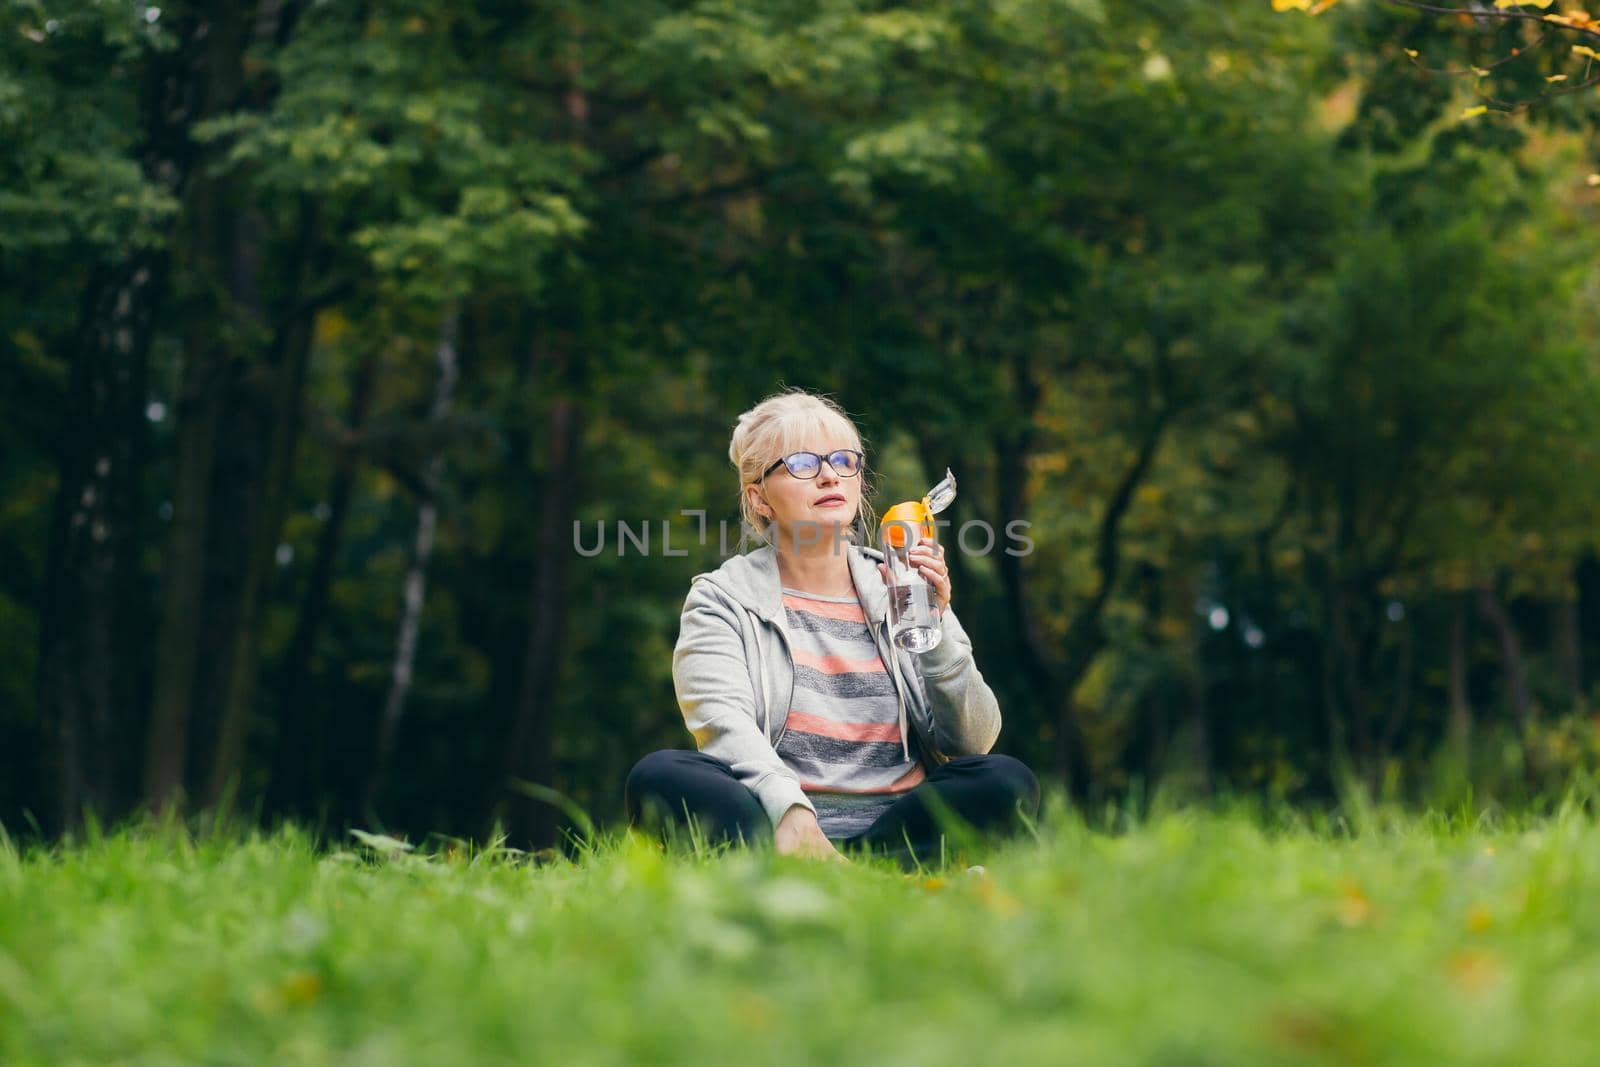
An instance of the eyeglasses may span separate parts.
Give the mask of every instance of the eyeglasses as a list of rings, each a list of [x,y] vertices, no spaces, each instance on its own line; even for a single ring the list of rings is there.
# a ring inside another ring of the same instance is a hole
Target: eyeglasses
[[[762,473],[762,481],[782,464],[792,476],[799,479],[813,479],[819,474],[824,458],[838,477],[853,477],[859,474],[864,462],[863,452],[841,448],[824,457],[814,452],[796,451],[776,461]]]

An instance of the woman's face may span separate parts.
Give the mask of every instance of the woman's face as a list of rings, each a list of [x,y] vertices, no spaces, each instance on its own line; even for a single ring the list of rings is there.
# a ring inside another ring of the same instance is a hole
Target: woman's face
[[[757,495],[756,509],[775,521],[784,544],[802,549],[808,545],[832,545],[842,541],[842,531],[854,522],[860,505],[861,475],[843,476],[824,460],[814,478],[796,478],[781,464],[760,482],[746,488],[746,492]],[[852,447],[848,442],[811,437],[796,450],[812,451],[825,457],[838,449]],[[767,467],[781,457],[775,456],[768,460]]]

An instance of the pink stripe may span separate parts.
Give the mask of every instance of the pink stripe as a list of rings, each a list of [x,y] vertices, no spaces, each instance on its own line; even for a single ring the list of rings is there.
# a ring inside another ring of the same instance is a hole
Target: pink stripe
[[[845,673],[886,673],[886,669],[881,659],[877,654],[863,659],[850,659],[840,656],[825,656],[815,654],[804,649],[796,648],[793,657],[796,664],[806,666],[828,675],[835,675]]]
[[[848,741],[898,742],[900,738],[898,723],[842,723],[807,713],[791,710],[786,720],[787,727],[792,730]]]
[[[802,791],[813,792],[828,792],[858,794],[898,793],[908,791],[925,780],[925,771],[919,762],[888,787],[881,789],[852,790],[829,787],[816,783],[801,781]]]
[[[865,622],[864,614],[859,602],[852,604],[835,603],[811,600],[785,594],[783,598],[784,606],[797,611],[834,619]]]

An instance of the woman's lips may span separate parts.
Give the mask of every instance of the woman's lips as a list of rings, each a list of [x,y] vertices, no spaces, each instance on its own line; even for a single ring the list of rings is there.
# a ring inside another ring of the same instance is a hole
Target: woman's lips
[[[843,506],[847,501],[841,496],[829,496],[819,500],[813,505],[819,507]]]

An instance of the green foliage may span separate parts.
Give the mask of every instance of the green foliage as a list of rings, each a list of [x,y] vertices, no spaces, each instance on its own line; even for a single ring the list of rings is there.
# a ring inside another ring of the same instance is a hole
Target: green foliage
[[[0,263],[66,248],[77,255],[106,256],[122,248],[159,243],[163,227],[178,207],[171,191],[142,173],[137,156],[140,151],[138,103],[123,72],[170,47],[158,24],[144,20],[133,5],[16,2],[0,13],[0,140],[9,146],[0,164]],[[115,73],[110,79],[101,76],[108,67]]]
[[[343,823],[477,833],[513,799],[506,747],[517,714],[540,716],[545,796],[569,797],[601,821],[619,814],[622,776],[647,749],[689,743],[673,706],[669,656],[686,582],[719,562],[718,522],[738,531],[726,437],[737,414],[783,383],[830,391],[859,416],[882,497],[910,496],[947,464],[963,482],[954,520],[1029,521],[1036,550],[1010,573],[998,557],[965,559],[957,593],[1007,717],[1003,746],[1050,774],[1075,728],[1096,789],[1115,795],[1155,779],[1309,799],[1334,793],[1343,759],[1373,786],[1396,765],[1416,798],[1447,735],[1451,613],[1465,594],[1489,589],[1510,605],[1541,715],[1582,722],[1588,689],[1544,621],[1551,602],[1582,602],[1577,652],[1596,655],[1596,442],[1594,198],[1581,179],[1591,100],[1555,104],[1537,135],[1499,116],[1460,121],[1465,86],[1408,63],[1480,62],[1518,39],[1510,27],[1470,41],[1439,21],[1374,3],[1318,21],[1276,15],[1260,1],[1104,4],[1075,0],[886,6],[857,0],[503,5],[301,4],[243,26],[232,50],[197,32],[195,10],[77,3],[11,5],[0,19],[0,487],[0,744],[16,761],[0,811],[42,803],[25,770],[47,740],[33,702],[56,482],[87,337],[96,335],[103,270],[149,256],[175,279],[150,305],[148,467],[137,473],[141,537],[119,589],[153,614],[173,566],[167,555],[184,438],[209,387],[221,436],[205,549],[208,654],[231,646],[241,539],[278,548],[261,598],[260,668],[243,797],[269,795],[285,750],[316,753],[306,815]],[[439,508],[414,676],[386,793],[366,796],[423,501]],[[1465,638],[1465,693],[1486,739],[1501,736],[1511,691],[1503,643],[1481,626]],[[228,90],[192,112],[158,108],[162,86],[214,67]],[[1535,87],[1573,57],[1532,53],[1484,78],[1486,92]],[[459,377],[450,414],[435,419],[441,324],[455,321]],[[266,455],[292,456],[281,521],[268,530]],[[570,521],[611,531],[598,558],[571,550]],[[1538,787],[1478,762],[1477,782],[1524,798]],[[651,554],[617,554],[616,523],[652,529]],[[312,347],[302,388],[283,357],[301,335]],[[146,634],[128,634],[124,657],[147,662]],[[194,765],[213,726],[200,712]],[[117,721],[145,722],[145,695]],[[706,510],[707,544],[684,510]],[[537,605],[560,590],[546,630]]]

